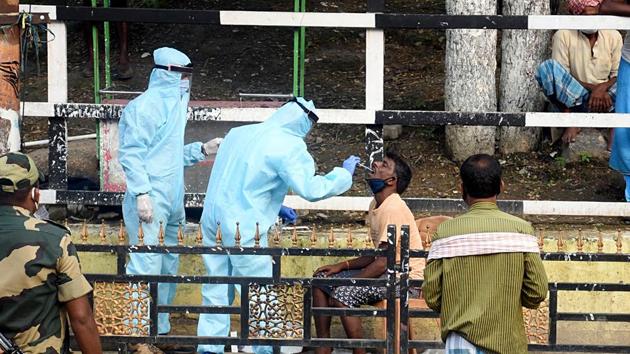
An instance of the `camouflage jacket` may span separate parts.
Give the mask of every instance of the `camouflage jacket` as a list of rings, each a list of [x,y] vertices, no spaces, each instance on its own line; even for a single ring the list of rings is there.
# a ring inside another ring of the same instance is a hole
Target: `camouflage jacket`
[[[0,206],[0,332],[15,341],[25,353],[42,353],[51,354],[68,352],[68,322],[63,303],[88,294],[93,289],[81,273],[78,256],[67,229],[32,217],[28,211],[18,207]]]

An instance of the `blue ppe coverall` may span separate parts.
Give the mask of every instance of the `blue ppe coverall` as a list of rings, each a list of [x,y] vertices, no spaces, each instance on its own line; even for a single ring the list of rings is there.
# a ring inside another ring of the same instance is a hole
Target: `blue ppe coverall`
[[[234,246],[234,237],[238,221],[242,247],[253,247],[257,221],[259,225],[261,247],[268,246],[267,231],[274,224],[289,188],[307,201],[316,201],[344,193],[352,186],[352,175],[345,169],[337,167],[325,175],[316,175],[314,160],[307,150],[304,139],[313,124],[296,102],[288,102],[264,122],[231,129],[220,145],[208,185],[202,216],[203,245],[216,246],[217,226],[220,222],[223,246]],[[209,276],[272,277],[271,256],[204,255],[203,259]],[[198,326],[198,336],[227,336],[230,329],[230,317],[226,314],[201,314]],[[204,306],[228,306],[233,299],[234,289],[227,284],[204,284],[202,288],[202,298]],[[199,345],[198,352],[223,352],[223,345]],[[254,347],[254,353],[272,353],[272,347]],[[313,103],[302,98],[297,99],[311,111],[315,110]]]
[[[140,194],[148,193],[151,198],[153,213],[153,220],[151,224],[143,224],[144,244],[158,244],[159,223],[163,221],[165,245],[177,245],[177,232],[179,223],[185,223],[184,196],[184,166],[189,166],[206,158],[201,150],[202,142],[184,145],[184,134],[187,121],[187,110],[190,93],[180,90],[181,73],[154,68],[150,77],[148,89],[125,107],[119,125],[119,145],[118,158],[123,168],[126,179],[126,191],[123,203],[123,215],[126,228],[131,244],[138,243],[139,219],[136,204],[136,197]],[[177,254],[131,253],[126,273],[143,275],[156,274],[177,274],[179,261]],[[173,48],[159,48],[153,52],[155,64],[184,66],[190,63],[189,57]],[[158,305],[170,304],[175,296],[176,284],[158,284]],[[158,319],[158,333],[163,334],[170,332],[169,315],[161,312]]]
[[[611,168],[623,174],[626,185],[625,188],[625,200],[630,203],[630,128],[614,128],[614,132],[609,165]],[[630,63],[623,58],[620,63],[617,81],[617,98],[615,102],[615,112],[620,113],[630,113]]]

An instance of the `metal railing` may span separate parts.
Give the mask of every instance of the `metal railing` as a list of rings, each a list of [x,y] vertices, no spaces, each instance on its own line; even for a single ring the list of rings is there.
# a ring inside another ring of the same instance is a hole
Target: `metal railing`
[[[402,226],[400,237],[401,257],[397,265],[394,246],[387,249],[363,249],[299,248],[295,238],[292,247],[284,248],[275,240],[276,245],[270,248],[250,247],[221,247],[145,245],[141,246],[121,245],[76,244],[77,250],[83,252],[111,253],[116,255],[116,274],[87,274],[90,282],[148,283],[151,304],[158,302],[157,283],[195,284],[235,284],[241,286],[240,306],[195,306],[163,305],[150,307],[150,326],[148,336],[113,335],[101,337],[105,346],[125,351],[128,343],[180,344],[263,345],[273,346],[275,352],[279,352],[281,346],[289,346],[349,348],[357,347],[386,349],[387,354],[395,353],[395,318],[396,306],[400,306],[400,349],[403,354],[410,348],[442,348],[443,343],[408,339],[408,322],[415,318],[436,318],[440,315],[430,310],[409,308],[408,297],[408,287],[421,287],[422,281],[409,279],[409,263],[412,258],[425,258],[429,252],[422,250],[409,250],[409,226]],[[133,253],[155,253],[235,255],[264,255],[272,257],[273,273],[271,278],[247,277],[225,277],[190,275],[125,275],[125,264],[127,256]],[[299,285],[304,289],[302,301],[302,338],[263,338],[250,335],[250,310],[252,305],[249,288],[253,285]],[[557,343],[557,325],[559,321],[589,321],[630,322],[630,313],[559,312],[558,292],[630,292],[630,284],[616,283],[574,283],[554,282],[549,284],[548,343],[529,344],[529,350],[583,352],[630,352],[630,345],[592,345]],[[282,277],[282,256],[313,257],[347,257],[368,256],[388,258],[386,277],[381,279],[290,277]],[[156,323],[158,313],[196,313],[231,314],[240,316],[240,329],[238,337],[210,337],[158,335]],[[369,339],[317,338],[310,332],[313,315],[377,317],[385,317],[387,333],[386,339]],[[331,286],[381,286],[386,288],[387,305],[385,309],[347,308],[318,308],[312,306],[312,287]],[[630,262],[630,254],[598,254],[555,252],[541,253],[542,260],[550,262]],[[388,244],[397,245],[396,228],[391,224],[388,228]],[[396,286],[400,286],[400,301],[396,304]]]

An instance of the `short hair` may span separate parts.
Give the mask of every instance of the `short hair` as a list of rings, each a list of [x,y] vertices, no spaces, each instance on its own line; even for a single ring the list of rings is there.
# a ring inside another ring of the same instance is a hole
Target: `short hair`
[[[36,187],[34,186],[32,187],[20,189],[12,193],[8,192],[4,192],[0,191],[0,205],[6,205],[11,206],[18,205],[25,201],[30,194],[31,189]]]
[[[401,156],[392,150],[387,150],[385,154],[386,157],[394,161],[395,165],[394,170],[396,177],[396,193],[400,194],[404,193],[410,183],[412,177],[412,173],[411,169],[407,163],[403,160]]]
[[[501,184],[501,177],[502,173],[501,166],[495,158],[486,154],[477,154],[469,157],[464,161],[460,169],[460,176],[463,184],[463,188],[466,195],[476,198],[488,198],[500,194]]]

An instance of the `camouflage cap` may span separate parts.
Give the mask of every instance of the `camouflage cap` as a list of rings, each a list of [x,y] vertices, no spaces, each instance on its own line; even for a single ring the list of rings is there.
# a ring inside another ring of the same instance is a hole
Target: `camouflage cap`
[[[38,180],[43,180],[41,175],[31,157],[25,154],[14,152],[13,152],[0,156],[0,192],[11,193],[16,191],[32,187],[36,184]]]

